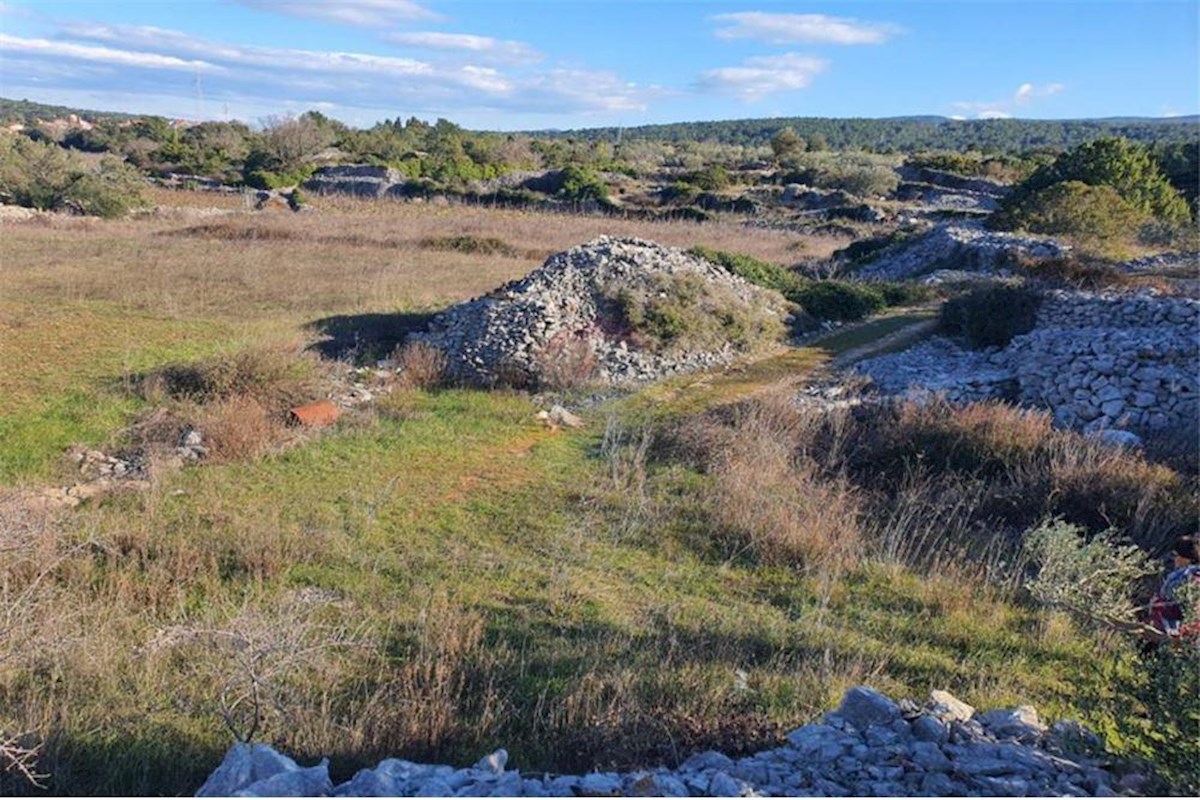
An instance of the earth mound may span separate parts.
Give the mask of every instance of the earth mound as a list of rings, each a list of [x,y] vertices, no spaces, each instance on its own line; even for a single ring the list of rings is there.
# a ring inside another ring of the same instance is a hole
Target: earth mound
[[[445,352],[451,376],[472,384],[552,387],[592,381],[616,385],[636,383],[726,363],[740,355],[781,339],[789,306],[780,293],[755,286],[721,267],[687,252],[638,239],[602,237],[550,257],[542,266],[523,279],[506,284],[489,295],[460,303],[433,319],[428,332],[413,337]]]

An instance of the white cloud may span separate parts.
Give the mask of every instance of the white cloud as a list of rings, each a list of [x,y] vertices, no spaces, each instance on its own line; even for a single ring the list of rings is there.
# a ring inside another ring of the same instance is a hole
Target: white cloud
[[[716,30],[717,37],[724,39],[751,39],[773,44],[828,44],[847,45],[880,44],[901,30],[890,23],[865,22],[850,18],[833,17],[821,14],[797,14],[754,12],[740,12],[715,15],[712,20],[728,26]]]
[[[442,17],[421,4],[410,0],[234,0],[240,4],[260,10],[359,27],[388,27],[399,21],[416,20],[436,20]]]
[[[194,94],[191,77],[181,71],[204,72],[204,95],[213,109],[223,96],[239,108],[258,97],[266,110],[295,103],[335,103],[339,109],[352,109],[360,120],[370,108],[381,112],[377,118],[406,112],[459,118],[488,111],[555,116],[645,110],[650,98],[663,95],[662,90],[627,83],[614,73],[584,69],[526,69],[513,73],[489,64],[470,47],[505,49],[501,40],[494,47],[485,38],[452,41],[459,53],[486,63],[436,62],[378,54],[240,45],[200,38],[175,30],[144,26],[72,23],[62,26],[56,40],[11,40],[23,59],[22,82],[79,93],[119,92],[157,94],[165,106],[167,82],[181,98]],[[195,116],[195,98],[174,107],[170,115]],[[180,69],[175,81],[133,66]],[[66,61],[77,66],[77,79],[63,75],[57,66]]]
[[[756,101],[770,94],[807,88],[814,77],[828,67],[828,61],[816,57],[793,53],[787,53],[782,55],[753,57],[745,60],[741,66],[717,68],[704,71],[698,81],[698,87],[703,91],[733,94],[748,102]]]
[[[473,56],[486,58],[504,63],[517,64],[534,63],[542,60],[542,55],[526,43],[513,40],[501,40],[491,37],[477,35],[433,32],[404,32],[387,34],[383,37],[386,41],[405,46],[427,49],[467,53]]]
[[[958,101],[951,104],[956,110],[974,112],[979,119],[996,119],[1011,118],[1018,109],[1029,105],[1034,101],[1061,93],[1066,87],[1061,83],[1036,84],[1025,82],[1018,86],[1011,96],[999,100],[983,101]]]
[[[1050,96],[1059,93],[1065,88],[1063,84],[1059,83],[1052,83],[1039,86],[1027,82],[1020,85],[1014,95],[1014,102],[1019,104],[1027,102],[1031,99],[1036,98]]]
[[[511,98],[498,107],[524,112],[566,112],[583,113],[644,110],[651,98],[665,94],[664,90],[654,87],[644,87],[622,80],[615,72],[578,69],[552,69],[526,76],[517,86]]]
[[[223,68],[203,60],[188,60],[169,55],[58,41],[22,38],[0,33],[0,52],[73,59],[92,62],[147,69],[186,70],[192,72],[221,72]]]

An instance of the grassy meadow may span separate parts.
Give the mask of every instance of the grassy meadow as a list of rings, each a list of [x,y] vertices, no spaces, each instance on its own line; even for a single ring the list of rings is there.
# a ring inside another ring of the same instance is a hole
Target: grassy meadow
[[[1127,473],[1138,477],[1122,501],[1157,520],[1190,513],[1175,475],[1131,456],[1117,464],[1072,438],[1055,439],[1030,421],[1000,442],[995,416],[906,419],[896,430],[961,437],[981,461],[944,467],[936,484],[909,482],[901,514],[877,522],[894,495],[860,454],[901,459],[902,443],[860,432],[861,451],[840,452],[813,421],[770,414],[772,398],[838,356],[922,323],[929,311],[903,310],[819,342],[715,375],[678,378],[586,411],[583,430],[549,430],[533,419],[545,401],[517,392],[407,386],[299,446],[154,473],[150,489],[54,512],[31,507],[18,490],[68,479],[64,448],[77,443],[111,447],[156,404],[137,381],[169,364],[206,362],[265,347],[330,368],[305,348],[331,336],[343,355],[384,354],[422,316],[526,273],[547,255],[602,234],[634,235],[681,247],[702,245],[786,264],[845,244],[730,224],[657,223],[417,204],[317,202],[317,211],[206,216],[188,208],[220,202],[207,195],[164,194],[158,200],[180,208],[121,222],[62,219],[6,224],[0,231],[0,595],[10,612],[0,622],[0,731],[38,749],[42,785],[57,794],[191,794],[236,736],[271,742],[302,760],[329,755],[339,776],[387,755],[468,763],[502,745],[520,769],[571,770],[679,761],[695,749],[752,750],[826,709],[853,683],[913,697],[941,687],[980,707],[1031,702],[1048,715],[1103,719],[1107,668],[1120,669],[1119,648],[1023,601],[1014,552],[984,541],[993,509],[972,493],[1002,486],[981,464],[994,457],[1022,463],[1028,484],[1005,483],[1006,501],[1033,497],[1023,515],[1072,513],[1055,505],[1074,482]],[[489,252],[465,252],[444,244],[455,237],[500,240]],[[940,490],[955,498],[956,515],[941,515]]]

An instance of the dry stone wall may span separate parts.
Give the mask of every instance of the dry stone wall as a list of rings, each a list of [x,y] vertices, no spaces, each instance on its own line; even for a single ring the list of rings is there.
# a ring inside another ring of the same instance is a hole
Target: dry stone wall
[[[946,338],[936,338],[907,351],[860,362],[855,369],[868,376],[884,393],[939,392],[955,403],[998,397],[1053,412],[1057,426],[1092,431],[1111,429],[1146,431],[1189,428],[1200,422],[1200,300],[1145,292],[1137,294],[1099,294],[1071,291],[1049,292],[1038,313],[1034,330],[1014,338],[1007,348],[968,352]]]
[[[1051,409],[1059,426],[1098,429],[1116,427],[1137,430],[1161,430],[1195,423],[1200,413],[1200,302],[1192,299],[1151,295],[1095,295],[1062,291],[1049,294],[1039,311],[1037,327],[1028,334],[1016,337],[1004,353],[1020,387],[1018,399],[1022,404]]]

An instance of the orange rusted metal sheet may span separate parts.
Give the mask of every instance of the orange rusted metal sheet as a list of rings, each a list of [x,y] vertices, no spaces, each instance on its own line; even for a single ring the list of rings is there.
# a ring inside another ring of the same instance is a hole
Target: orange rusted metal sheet
[[[340,408],[328,399],[292,408],[289,413],[289,419],[294,424],[318,428],[327,427],[335,423],[340,416],[341,412]]]

